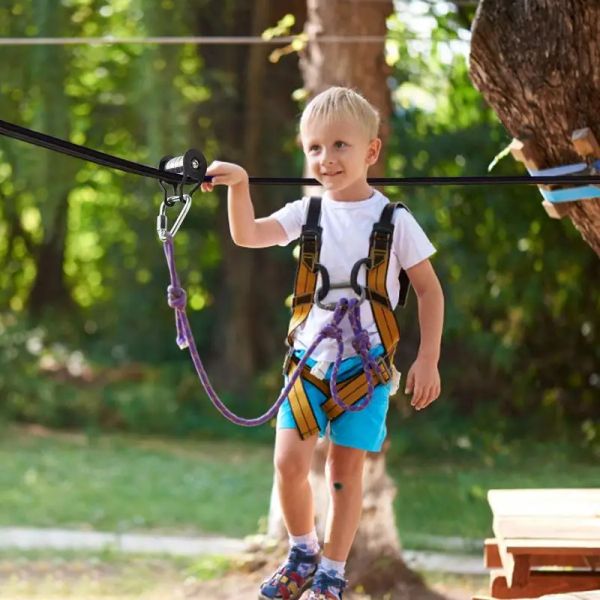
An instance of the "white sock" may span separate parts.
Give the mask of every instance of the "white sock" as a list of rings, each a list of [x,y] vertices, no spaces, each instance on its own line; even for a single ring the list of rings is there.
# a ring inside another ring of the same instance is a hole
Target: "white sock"
[[[319,569],[325,571],[329,575],[335,576],[341,579],[344,579],[346,561],[335,561],[323,556],[320,563]]]
[[[290,546],[298,546],[303,550],[311,554],[315,554],[319,552],[320,548],[318,539],[315,528],[312,531],[304,535],[298,536],[289,535]]]

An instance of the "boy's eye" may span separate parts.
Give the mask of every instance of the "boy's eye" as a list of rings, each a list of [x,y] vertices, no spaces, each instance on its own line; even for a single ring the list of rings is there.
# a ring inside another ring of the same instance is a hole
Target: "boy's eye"
[[[338,148],[341,148],[347,145],[344,141],[339,140],[335,142],[335,146]]]
[[[309,151],[312,152],[314,152],[319,150],[319,146],[317,145],[312,145],[309,147]]]

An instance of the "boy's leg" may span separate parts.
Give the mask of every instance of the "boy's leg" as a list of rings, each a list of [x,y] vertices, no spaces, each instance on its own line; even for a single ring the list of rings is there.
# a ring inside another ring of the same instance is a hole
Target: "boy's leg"
[[[289,534],[293,536],[301,536],[311,532],[315,526],[313,497],[308,478],[314,449],[319,436],[315,435],[305,440],[301,439],[296,429],[277,429],[274,456],[275,473],[280,502],[285,523]]]
[[[314,436],[303,441],[295,428],[277,428],[274,461],[276,481],[284,520],[290,536],[291,548],[286,561],[267,579],[260,585],[259,600],[284,599],[297,600],[311,583],[319,561],[319,546],[314,529],[314,512],[312,491],[308,479],[313,452],[318,436]]]
[[[363,495],[362,490],[363,467],[366,455],[365,450],[337,445],[331,442],[326,467],[326,472],[331,500],[328,509],[326,523],[324,556],[331,560],[343,562],[347,560],[361,516]]]

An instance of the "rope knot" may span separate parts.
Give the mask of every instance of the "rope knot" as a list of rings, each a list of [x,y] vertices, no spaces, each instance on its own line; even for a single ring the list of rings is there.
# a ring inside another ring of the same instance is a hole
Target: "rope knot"
[[[168,303],[171,308],[178,310],[182,310],[185,308],[187,300],[187,295],[184,289],[180,287],[176,287],[170,284],[167,291],[168,299]]]
[[[356,333],[352,339],[352,346],[357,353],[360,354],[369,350],[371,346],[370,341],[369,335],[367,331],[362,329],[357,333]]]

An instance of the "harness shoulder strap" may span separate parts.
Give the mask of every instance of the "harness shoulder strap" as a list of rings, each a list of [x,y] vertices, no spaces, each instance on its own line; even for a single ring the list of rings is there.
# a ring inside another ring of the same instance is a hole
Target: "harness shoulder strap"
[[[393,238],[394,226],[392,219],[396,208],[408,209],[402,203],[388,203],[382,210],[379,221],[374,224],[370,240],[369,257],[366,280],[367,295],[371,303],[374,318],[380,338],[385,349],[385,358],[389,366],[392,364],[396,348],[400,338],[400,333],[397,321],[388,295],[386,283]],[[399,275],[400,285],[400,292],[399,303],[404,307],[408,293],[410,281],[405,271],[401,270]]]
[[[321,207],[322,197],[311,197],[308,204],[306,220],[302,228],[302,235],[311,233],[318,236],[320,241],[322,233],[322,228],[320,227]]]
[[[399,292],[399,299],[398,304],[402,307],[406,306],[407,297],[410,290],[410,280],[405,270],[401,268],[399,275],[399,281],[400,285]],[[400,202],[390,203],[393,208],[390,215],[390,223],[393,215],[393,211],[397,208],[403,209],[411,213],[407,206]]]
[[[317,282],[319,257],[321,247],[322,229],[320,225],[321,207],[321,197],[311,197],[308,204],[306,220],[303,226],[300,241],[300,254],[296,273],[292,306],[292,314],[288,330],[287,339],[288,344],[291,348],[293,344],[293,333],[306,319],[314,302],[314,296]]]
[[[384,207],[380,216],[380,220],[374,225],[371,240],[372,245],[375,233],[385,237],[389,236],[389,244],[390,250],[394,229],[394,225],[392,221],[395,210],[398,208],[410,211],[407,206],[400,202],[390,202]],[[403,307],[406,305],[407,297],[410,290],[410,280],[405,270],[401,269],[399,275],[399,284],[400,284],[398,304]]]

